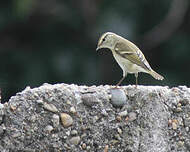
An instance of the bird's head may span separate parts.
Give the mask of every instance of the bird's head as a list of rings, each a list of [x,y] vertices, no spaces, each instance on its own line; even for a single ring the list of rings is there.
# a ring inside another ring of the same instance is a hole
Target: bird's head
[[[103,34],[99,39],[98,44],[96,49],[98,52],[98,50],[103,48],[107,48],[111,50],[113,50],[114,47],[117,41],[117,35],[114,33],[111,32],[107,32]]]

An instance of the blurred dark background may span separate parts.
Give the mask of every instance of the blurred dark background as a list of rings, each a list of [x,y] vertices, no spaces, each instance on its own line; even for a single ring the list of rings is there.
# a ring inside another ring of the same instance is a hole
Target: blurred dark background
[[[112,56],[111,51],[103,50],[98,53],[95,51],[99,36],[103,33],[109,31],[114,32],[130,40],[139,46],[154,70],[166,77],[164,81],[158,81],[146,74],[139,74],[139,84],[148,85],[169,85],[170,87],[180,85],[189,85],[190,72],[189,68],[190,64],[190,13],[189,0],[161,0],[157,1],[149,0],[116,0],[112,1],[108,0],[15,0],[0,1],[0,87],[2,91],[2,99],[4,102],[17,92],[22,91],[26,86],[37,87],[45,83],[49,83],[53,84],[58,83],[73,83],[81,85],[103,85],[108,84],[115,85],[122,76],[122,71],[115,61]],[[129,75],[121,85],[135,84],[135,79],[134,75]]]

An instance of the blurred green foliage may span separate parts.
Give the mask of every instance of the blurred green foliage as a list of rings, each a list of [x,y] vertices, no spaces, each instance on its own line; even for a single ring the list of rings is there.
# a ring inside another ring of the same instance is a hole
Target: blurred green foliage
[[[17,92],[22,90],[27,86],[36,87],[46,83],[72,83],[84,85],[91,85],[110,84],[115,85],[122,76],[122,71],[113,58],[110,51],[103,50],[97,53],[95,50],[99,36],[104,32],[111,31],[116,33],[136,43],[142,50],[153,69],[164,76],[165,80],[161,82],[155,80],[147,74],[140,74],[139,83],[146,85],[167,85],[172,86],[181,85],[185,85],[189,86],[190,44],[190,19],[190,12],[188,0],[161,0],[157,1],[147,0],[119,0],[115,1],[103,0],[82,0],[78,1],[74,0],[58,0],[54,1],[48,0],[9,0],[0,2],[0,81],[0,85],[2,92],[3,101],[6,101]],[[133,75],[129,75],[122,84],[124,85],[136,83]],[[148,36],[153,30],[158,31],[152,36]]]

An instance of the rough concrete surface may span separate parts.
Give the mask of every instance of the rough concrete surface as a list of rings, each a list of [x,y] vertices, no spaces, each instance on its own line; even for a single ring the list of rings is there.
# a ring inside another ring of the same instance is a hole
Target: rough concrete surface
[[[184,86],[171,88],[158,86],[127,86],[123,86],[116,89],[112,86],[82,86],[62,84],[57,84],[53,85],[45,84],[37,88],[32,89],[28,87],[23,91],[10,98],[8,102],[4,104],[0,104],[0,152],[79,152],[83,151],[90,152],[186,152],[190,151],[190,89]]]

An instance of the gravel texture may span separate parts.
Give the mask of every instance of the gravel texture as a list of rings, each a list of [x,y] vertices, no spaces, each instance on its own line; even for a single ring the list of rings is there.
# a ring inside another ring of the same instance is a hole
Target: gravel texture
[[[121,87],[117,90],[113,91],[114,86],[82,86],[62,84],[57,84],[53,85],[45,84],[37,88],[32,89],[29,87],[14,96],[5,104],[0,104],[0,151],[5,152],[82,152],[80,151],[89,152],[190,152],[190,89],[184,86],[181,86],[172,88],[157,86],[126,86]],[[118,107],[116,101],[120,102],[122,100]]]

